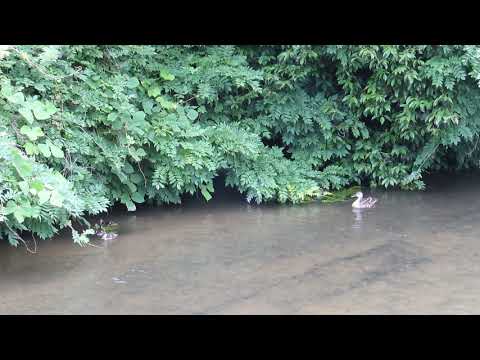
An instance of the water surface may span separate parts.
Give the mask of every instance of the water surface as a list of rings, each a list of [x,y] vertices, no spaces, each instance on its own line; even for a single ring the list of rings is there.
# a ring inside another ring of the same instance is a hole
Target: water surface
[[[0,244],[0,314],[444,314],[480,313],[480,175],[436,177],[426,192],[374,192],[379,199],[376,209],[353,211],[349,202],[329,205],[314,203],[301,206],[252,206],[233,195],[221,194],[207,204],[200,201],[189,201],[181,207],[169,207],[117,214],[112,217],[120,224],[120,236],[110,243],[94,242],[98,247],[77,247],[67,237],[41,242],[37,254],[32,255],[4,244]]]

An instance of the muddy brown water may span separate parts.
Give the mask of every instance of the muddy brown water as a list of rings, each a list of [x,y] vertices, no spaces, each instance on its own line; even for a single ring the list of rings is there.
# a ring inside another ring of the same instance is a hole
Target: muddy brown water
[[[463,175],[436,177],[426,192],[373,192],[379,198],[378,207],[370,210],[352,211],[351,202],[329,205],[315,203],[299,206],[251,206],[235,196],[224,194],[205,204],[199,201],[190,201],[181,206],[112,215],[120,224],[120,236],[112,242],[95,241],[96,247],[77,247],[67,236],[41,242],[37,254],[32,255],[2,243],[0,247],[0,314],[472,314],[480,314],[480,175]]]

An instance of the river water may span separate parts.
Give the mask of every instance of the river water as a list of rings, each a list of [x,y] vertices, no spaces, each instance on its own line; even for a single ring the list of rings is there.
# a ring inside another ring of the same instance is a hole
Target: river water
[[[124,212],[111,215],[120,225],[120,237],[108,243],[98,240],[93,242],[97,247],[78,247],[66,236],[40,242],[37,254],[29,254],[22,248],[14,249],[3,242],[0,246],[0,314],[465,314],[480,313],[480,176],[471,174],[459,176],[438,175],[424,192],[372,192],[380,201],[375,209],[352,211],[351,202],[327,205],[315,203],[299,206],[257,206],[248,204],[235,194],[221,193],[207,204],[198,200],[190,200],[180,207],[169,207],[141,210],[134,214]]]

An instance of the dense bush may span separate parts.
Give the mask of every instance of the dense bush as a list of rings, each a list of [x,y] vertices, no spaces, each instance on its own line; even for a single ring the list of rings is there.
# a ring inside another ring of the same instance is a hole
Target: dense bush
[[[283,46],[0,46],[0,235],[15,245],[21,240],[21,231],[28,231],[41,238],[49,238],[62,228],[71,227],[74,240],[82,245],[92,231],[76,232],[74,225],[85,216],[100,213],[118,202],[133,211],[138,203],[180,203],[182,194],[200,192],[208,201],[213,191],[213,179],[221,172],[226,172],[226,184],[244,193],[248,201],[273,201],[297,203],[321,196],[323,191],[361,183],[372,186],[421,189],[423,171],[479,167],[479,160],[480,46]]]

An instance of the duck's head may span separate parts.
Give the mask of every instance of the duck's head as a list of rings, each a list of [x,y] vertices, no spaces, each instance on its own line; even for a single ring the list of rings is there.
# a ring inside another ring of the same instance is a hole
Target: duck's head
[[[358,192],[356,193],[351,197],[354,198],[361,198],[363,197],[363,193],[362,192]]]

